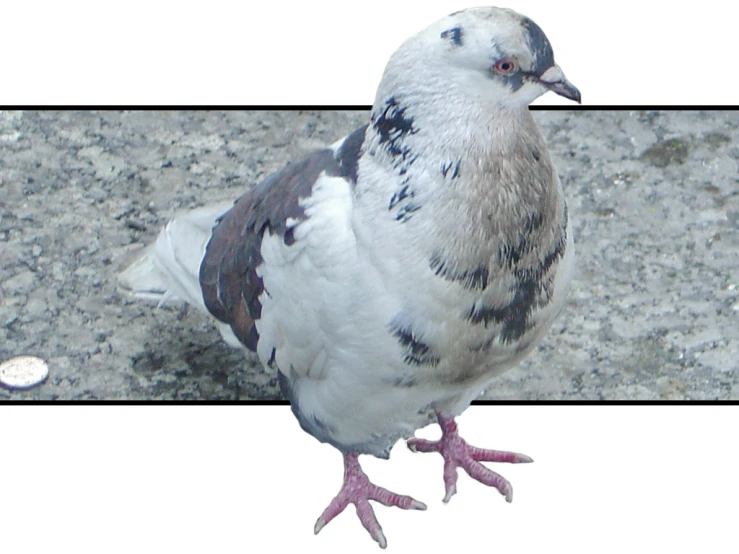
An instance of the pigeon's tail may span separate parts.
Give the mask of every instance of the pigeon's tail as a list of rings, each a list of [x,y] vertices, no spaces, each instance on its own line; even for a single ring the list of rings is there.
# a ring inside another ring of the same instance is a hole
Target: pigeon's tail
[[[160,233],[155,243],[149,246],[135,262],[119,275],[119,283],[124,290],[138,298],[158,301],[160,306],[168,301],[183,301],[207,312],[202,296],[199,280],[199,269],[212,229],[220,217],[232,207],[233,203],[228,203],[204,207],[184,214],[172,220]]]

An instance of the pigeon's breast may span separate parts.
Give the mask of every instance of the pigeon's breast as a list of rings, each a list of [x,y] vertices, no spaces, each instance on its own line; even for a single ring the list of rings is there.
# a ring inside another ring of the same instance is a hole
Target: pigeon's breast
[[[372,241],[372,248],[363,247],[361,228],[353,227],[358,232],[356,250],[340,294],[336,295],[331,322],[313,322],[311,337],[320,337],[326,355],[320,356],[322,370],[318,378],[283,369],[283,387],[305,429],[318,438],[341,449],[384,455],[397,439],[411,435],[414,430],[427,424],[432,410],[441,409],[448,413],[461,412],[498,374],[514,365],[535,346],[564,304],[573,252],[571,232],[563,205],[561,222],[545,236],[535,236],[541,242],[536,254],[500,246],[476,273],[445,272],[443,262],[433,263],[430,249]],[[327,288],[322,297],[331,297]]]
[[[262,277],[271,296],[265,297],[259,333],[271,341],[260,355],[266,360],[274,347],[283,389],[305,431],[343,450],[385,455],[394,442],[430,422],[429,414],[438,409],[450,416],[460,412],[491,383],[494,376],[514,365],[534,347],[563,305],[572,255],[572,240],[564,197],[545,145],[535,129],[518,141],[518,154],[485,152],[481,162],[460,151],[446,150],[437,156],[410,140],[424,138],[421,125],[408,125],[407,142],[371,140],[362,146],[366,154],[359,160],[357,185],[352,194],[351,214],[339,224],[335,214],[348,213],[317,202],[315,214],[295,228],[295,236],[321,237],[297,275],[280,284],[289,274],[279,271],[270,276],[267,263]],[[396,129],[408,114],[392,112]]]
[[[536,225],[522,226],[522,232],[513,239],[486,244],[485,257],[469,257],[472,263],[460,263],[460,258],[444,257],[433,249],[428,250],[426,259],[418,260],[414,268],[410,268],[405,278],[414,284],[404,291],[402,305],[390,324],[405,348],[406,380],[437,387],[440,396],[453,395],[468,387],[476,387],[515,364],[534,347],[562,307],[568,286],[574,252],[566,207],[562,204],[561,215],[550,229],[537,229]]]

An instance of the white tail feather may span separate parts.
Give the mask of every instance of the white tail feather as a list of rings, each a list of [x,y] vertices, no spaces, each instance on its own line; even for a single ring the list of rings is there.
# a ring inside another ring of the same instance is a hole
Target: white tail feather
[[[167,224],[160,233],[155,243],[149,246],[141,256],[119,276],[120,285],[135,297],[150,300],[157,300],[160,306],[170,300],[184,301],[206,312],[199,281],[199,270],[206,247],[217,219],[233,206],[233,202],[203,207],[180,215]]]

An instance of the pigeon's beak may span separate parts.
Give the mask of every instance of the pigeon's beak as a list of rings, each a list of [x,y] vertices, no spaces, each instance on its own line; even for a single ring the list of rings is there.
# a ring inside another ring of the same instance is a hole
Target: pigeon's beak
[[[540,84],[559,95],[571,100],[581,103],[581,95],[579,90],[567,80],[562,70],[557,65],[553,65],[537,78]]]

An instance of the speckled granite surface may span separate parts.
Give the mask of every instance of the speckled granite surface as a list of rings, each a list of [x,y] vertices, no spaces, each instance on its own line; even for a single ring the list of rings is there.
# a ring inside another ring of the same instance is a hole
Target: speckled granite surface
[[[255,358],[227,348],[207,319],[196,311],[133,301],[117,291],[115,276],[177,211],[237,197],[248,184],[306,152],[336,140],[363,122],[367,112],[41,112],[0,112],[0,361],[25,353],[40,356],[50,363],[50,376],[44,385],[26,392],[0,391],[0,399],[279,399],[275,375],[262,369]],[[499,379],[485,397],[496,399],[739,399],[739,112],[536,111],[535,115],[550,145],[568,197],[578,254],[578,268],[568,306],[534,355]]]

